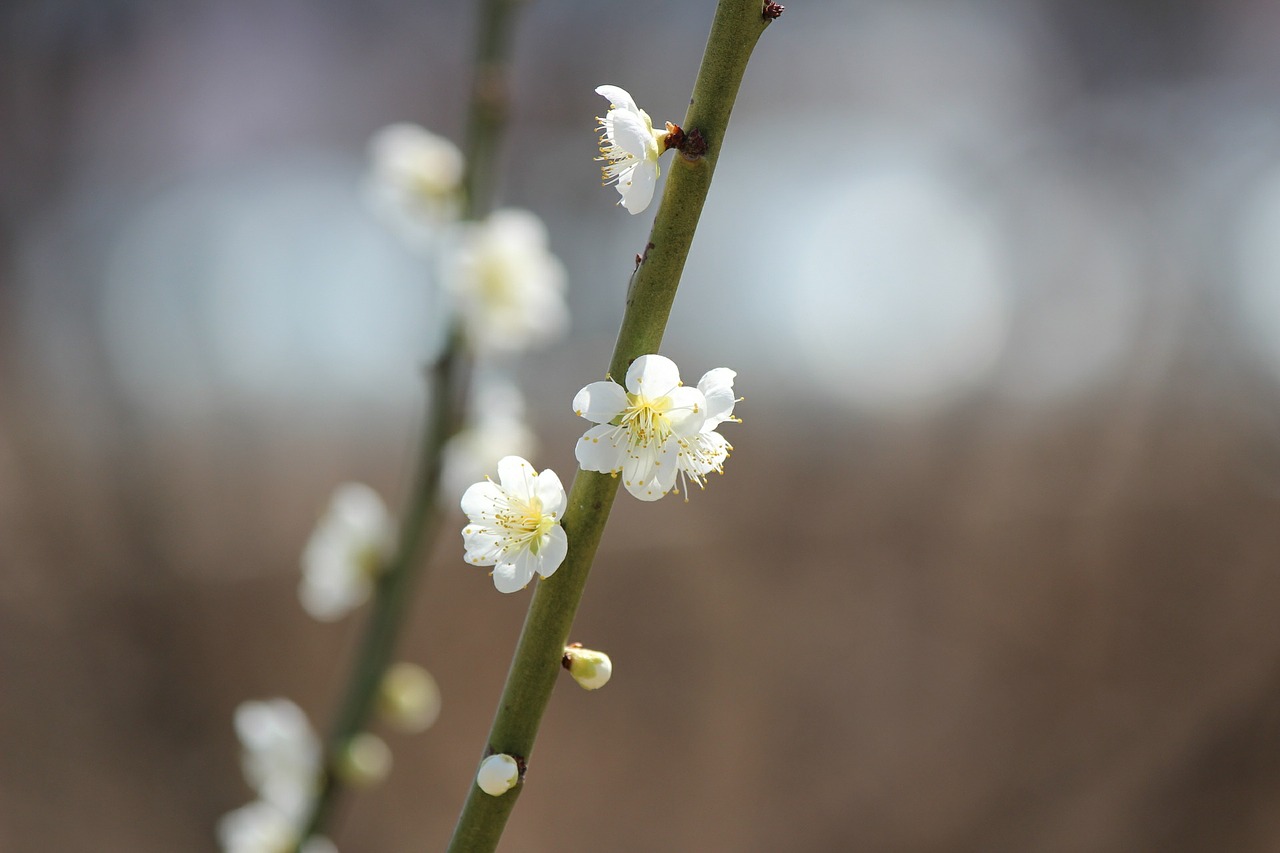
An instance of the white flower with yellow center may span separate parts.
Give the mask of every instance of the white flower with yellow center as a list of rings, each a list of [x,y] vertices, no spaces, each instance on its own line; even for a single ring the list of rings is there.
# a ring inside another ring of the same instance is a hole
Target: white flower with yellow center
[[[299,589],[300,602],[310,615],[319,620],[332,621],[340,618],[369,598],[374,580],[394,545],[395,526],[382,500],[370,487],[355,483],[341,485],[335,492],[328,508],[309,540],[302,556],[303,575]]]
[[[464,321],[470,345],[483,352],[513,352],[557,338],[568,328],[568,313],[564,299],[566,275],[562,263],[549,251],[546,227],[535,214],[519,209],[505,209],[493,212],[484,222],[467,226],[446,263],[445,283]]]
[[[371,172],[366,184],[366,195],[375,212],[408,242],[418,248],[426,247],[441,224],[453,219],[459,210],[464,157],[452,142],[421,127],[408,123],[397,123],[381,129],[369,141]]]
[[[586,432],[575,448],[576,457],[582,469],[622,476],[624,485],[631,494],[643,500],[657,500],[674,487],[686,443],[698,435],[704,424],[707,405],[703,391],[681,385],[677,366],[670,359],[652,354],[638,357],[628,369],[625,389],[612,380],[591,383],[576,395],[573,402],[575,413],[597,424]]]
[[[536,574],[546,578],[554,573],[567,555],[567,539],[560,523],[568,499],[558,476],[550,468],[538,473],[528,461],[516,456],[506,456],[497,464],[499,482],[486,481],[474,484],[463,495],[460,506],[471,522],[463,528],[465,559],[473,565],[495,566],[491,576],[499,592],[512,593],[524,588]]]
[[[741,422],[733,414],[734,407],[738,399],[734,396],[733,385],[736,372],[727,368],[717,368],[707,372],[700,380],[697,386],[706,399],[706,417],[699,432],[683,441],[682,452],[679,456],[680,478],[686,482],[691,479],[700,487],[704,487],[707,475],[713,472],[723,473],[723,465],[733,447],[716,430],[724,421]]]
[[[601,168],[604,183],[615,185],[621,197],[619,204],[634,215],[646,209],[651,202],[660,172],[659,159],[664,150],[668,132],[665,128],[660,131],[655,130],[648,114],[638,107],[629,93],[617,86],[605,85],[596,88],[596,92],[610,101],[611,107],[604,118],[598,118],[600,135],[599,145],[601,156],[596,159],[605,163]]]

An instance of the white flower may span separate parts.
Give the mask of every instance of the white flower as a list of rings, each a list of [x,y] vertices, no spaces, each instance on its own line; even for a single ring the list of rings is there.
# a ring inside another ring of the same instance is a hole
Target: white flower
[[[291,701],[280,698],[266,701],[248,701],[237,707],[234,718],[235,729],[243,747],[242,767],[246,780],[262,800],[293,821],[300,820],[309,805],[318,781],[321,753],[320,744],[303,711]]]
[[[466,226],[446,263],[445,285],[453,297],[465,324],[470,344],[478,350],[512,352],[554,339],[564,333],[568,325],[568,314],[563,295],[566,277],[563,266],[548,250],[546,228],[537,216],[525,210],[505,209],[493,212],[484,222]]]
[[[501,796],[516,785],[519,780],[519,766],[517,762],[512,756],[505,754],[496,754],[488,757],[483,761],[477,773],[476,781],[481,790],[492,796]]]
[[[225,853],[290,853],[296,844],[299,831],[295,825],[296,821],[270,803],[260,800],[250,803],[223,816],[218,822],[217,833],[220,845]],[[322,836],[314,836],[301,846],[302,853],[337,853],[337,849],[330,840]]]
[[[634,215],[646,210],[652,199],[657,179],[660,173],[659,159],[665,148],[667,130],[656,131],[648,114],[637,106],[629,93],[617,86],[603,85],[594,90],[610,101],[611,107],[604,118],[598,118],[601,135],[599,142],[601,156],[595,159],[605,162],[601,168],[604,184],[614,183],[621,197],[619,204]]]
[[[583,648],[578,644],[573,644],[565,648],[562,664],[578,684],[587,690],[594,690],[604,686],[610,680],[612,672],[612,663],[608,655],[602,652]]]
[[[306,546],[302,558],[303,575],[298,595],[305,610],[316,619],[330,621],[339,619],[368,598],[375,578],[394,545],[395,526],[378,494],[366,485],[350,483],[341,486],[335,491],[325,515],[318,524]]]
[[[643,500],[657,500],[675,486],[685,442],[698,435],[704,424],[707,402],[702,391],[681,385],[677,366],[671,360],[659,355],[644,355],[636,359],[628,369],[625,390],[612,380],[591,383],[576,395],[573,402],[575,413],[597,424],[586,432],[575,448],[576,457],[583,470],[622,475],[624,485],[631,494]]]
[[[463,530],[466,560],[475,565],[494,565],[493,580],[498,591],[509,593],[523,589],[536,573],[544,577],[552,576],[567,554],[567,537],[559,524],[568,499],[557,474],[549,469],[537,473],[529,462],[519,457],[509,455],[498,462],[499,484],[489,480],[471,485],[463,495],[460,506],[471,522]]]
[[[452,142],[413,124],[399,123],[383,128],[371,138],[369,149],[372,171],[367,183],[366,193],[372,207],[393,229],[414,246],[423,247],[442,222],[452,219],[457,213],[464,166],[462,154]]]
[[[733,391],[733,381],[737,373],[727,368],[716,368],[706,373],[699,381],[698,388],[706,399],[706,417],[699,432],[682,441],[683,452],[678,456],[681,480],[692,480],[701,487],[705,486],[707,475],[713,471],[723,474],[723,465],[733,447],[715,429],[725,421],[740,422],[732,413],[737,400]]]
[[[504,380],[489,378],[474,382],[469,422],[445,446],[442,480],[445,494],[458,496],[471,484],[483,478],[486,472],[494,470],[502,456],[513,455],[527,458],[533,455],[537,443],[534,434],[524,421],[524,401],[516,386]]]

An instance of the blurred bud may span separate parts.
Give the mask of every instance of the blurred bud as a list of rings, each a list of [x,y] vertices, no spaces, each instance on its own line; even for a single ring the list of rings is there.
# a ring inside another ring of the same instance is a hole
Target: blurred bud
[[[565,648],[562,664],[580,686],[588,690],[594,690],[604,686],[610,679],[612,671],[612,664],[608,655],[602,652],[586,649],[575,643]]]
[[[343,782],[354,787],[368,787],[382,781],[389,774],[392,762],[391,751],[384,741],[376,735],[365,732],[357,735],[348,742],[338,759],[336,773]]]
[[[381,684],[378,704],[380,715],[389,725],[404,733],[418,733],[426,730],[437,720],[441,709],[441,695],[437,682],[426,670],[415,664],[405,662],[395,664],[388,669]]]
[[[496,797],[504,794],[518,783],[520,775],[520,769],[517,760],[508,754],[496,754],[488,757],[481,763],[476,779],[477,784],[485,793]]]

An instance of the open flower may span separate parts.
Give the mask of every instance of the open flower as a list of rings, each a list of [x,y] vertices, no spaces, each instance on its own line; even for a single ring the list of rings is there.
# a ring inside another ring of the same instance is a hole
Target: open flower
[[[538,473],[528,461],[516,456],[507,456],[498,462],[499,482],[486,481],[474,484],[463,495],[460,506],[471,522],[463,530],[465,558],[472,565],[494,566],[492,575],[495,586],[500,592],[509,593],[525,588],[535,573],[545,578],[553,575],[567,554],[567,539],[560,523],[568,499],[557,474],[549,469]]]
[[[324,621],[336,620],[366,600],[371,592],[373,581],[394,544],[395,527],[381,499],[369,486],[348,482],[335,491],[325,515],[320,521],[307,544],[302,557],[303,575],[298,594],[305,610],[315,618]]]
[[[321,751],[318,740],[304,712],[290,700],[279,698],[274,700],[245,702],[236,708],[234,720],[236,731],[243,748],[242,767],[246,780],[264,802],[268,803],[292,820],[301,818],[317,785]]]
[[[663,356],[650,354],[638,357],[628,369],[625,389],[612,380],[591,383],[576,395],[573,402],[575,413],[597,424],[586,432],[576,445],[575,455],[583,470],[622,475],[624,485],[631,494],[643,500],[657,500],[674,487],[680,468],[680,457],[687,442],[699,434],[705,421],[707,402],[702,390],[682,386],[676,364]]]
[[[458,212],[463,170],[462,152],[450,141],[414,124],[402,123],[388,126],[377,132],[369,142],[370,175],[366,187],[366,194],[375,212],[411,245],[422,248],[441,224],[454,218]]]
[[[712,472],[723,473],[723,465],[733,447],[716,431],[717,427],[726,421],[741,422],[732,414],[738,398],[734,397],[733,384],[736,372],[727,368],[717,368],[707,372],[699,381],[698,388],[706,398],[706,417],[699,432],[682,441],[682,452],[678,457],[681,479],[685,481],[692,480],[700,487],[704,487],[707,475]]]
[[[604,184],[614,183],[621,197],[620,204],[633,215],[645,210],[651,202],[660,171],[659,159],[665,148],[667,130],[656,131],[648,114],[638,107],[628,92],[617,86],[603,85],[594,90],[610,101],[611,107],[604,118],[598,118],[600,135],[599,145],[601,156],[596,159],[605,163],[601,168]]]
[[[562,336],[569,323],[564,296],[566,274],[561,263],[548,249],[547,231],[541,220],[530,211],[505,209],[493,212],[484,222],[467,226],[446,263],[445,284],[465,322],[469,343],[480,351],[512,352]]]

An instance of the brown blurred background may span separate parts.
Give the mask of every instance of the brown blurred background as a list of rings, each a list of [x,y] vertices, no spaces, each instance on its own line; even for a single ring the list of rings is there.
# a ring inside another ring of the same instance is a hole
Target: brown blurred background
[[[594,695],[566,683],[555,694],[504,848],[519,851],[1272,851],[1280,843],[1280,66],[1280,5],[1260,1],[796,2],[762,40],[748,73],[664,349],[693,377],[720,364],[738,368],[744,423],[723,430],[738,448],[724,476],[689,501],[644,505],[620,495],[579,617],[576,638],[613,654],[614,682]],[[380,125],[407,118],[459,139],[473,19],[467,3],[8,0],[0,12],[0,851],[212,851],[216,817],[251,798],[240,775],[230,714],[244,699],[289,695],[323,725],[356,629],[309,621],[295,599],[299,551],[335,483],[357,478],[400,500],[421,405],[418,370],[440,327],[428,273],[361,206],[364,142]],[[518,365],[542,445],[538,465],[572,469],[572,393],[604,371],[630,267],[651,219],[616,211],[592,164],[599,83],[624,85],[657,120],[681,119],[713,4],[531,1],[520,26],[503,200],[543,214],[571,277],[574,334]],[[441,681],[445,713],[427,735],[390,738],[397,765],[384,787],[348,800],[335,839],[344,852],[442,849],[473,771],[527,603],[463,564],[452,520],[433,557],[404,650]]]

